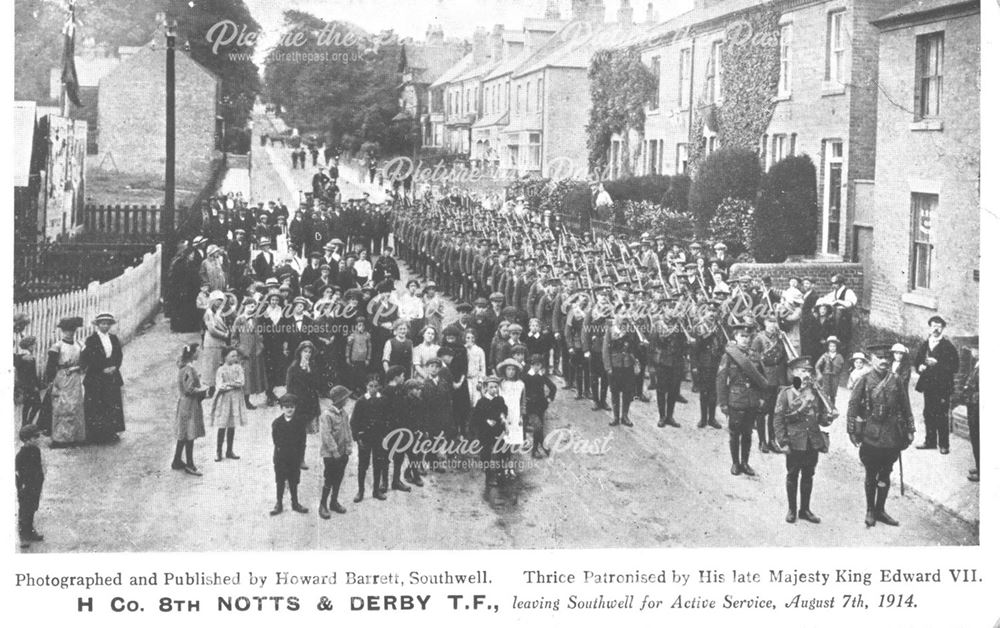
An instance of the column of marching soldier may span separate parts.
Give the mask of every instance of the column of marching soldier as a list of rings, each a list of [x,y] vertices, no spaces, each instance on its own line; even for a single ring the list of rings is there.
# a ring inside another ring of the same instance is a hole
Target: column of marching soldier
[[[200,320],[207,331],[204,350],[215,353],[199,373],[211,383],[228,345],[237,348],[249,385],[244,403],[251,408],[250,394],[263,392],[273,406],[275,387],[286,385],[285,403],[297,404],[275,422],[277,514],[286,482],[292,488],[293,508],[304,511],[295,494],[307,430],[316,429],[320,395],[337,401],[321,420],[326,483],[320,514],[344,510],[336,499],[352,435],[359,443],[359,490],[354,501],[363,500],[365,476],[370,460],[374,467],[374,497],[386,498],[389,462],[393,464],[392,489],[406,491],[433,467],[443,471],[446,456],[399,456],[390,462],[382,439],[395,426],[451,440],[462,437],[530,443],[533,455],[544,455],[544,413],[555,392],[545,373],[549,367],[579,399],[590,398],[594,410],[612,410],[611,426],[633,426],[629,410],[633,400],[649,401],[643,388],[655,391],[660,427],[680,427],[673,414],[689,370],[701,411],[698,427],[721,428],[716,411],[727,415],[733,475],[756,475],[749,463],[752,431],[757,429],[760,451],[786,453],[789,520],[820,521],[810,510],[812,479],[819,454],[830,446],[825,428],[837,417],[834,398],[814,379],[810,356],[801,356],[782,328],[799,301],[747,277],[729,277],[724,243],[708,261],[693,242],[687,255],[664,234],[631,243],[590,233],[573,234],[548,213],[538,214],[507,202],[498,212],[465,194],[375,205],[366,200],[342,202],[315,185],[287,227],[280,204],[248,209],[238,197],[213,200],[201,235],[182,245],[171,269],[170,313],[175,331]],[[895,523],[884,509],[893,464],[912,439],[913,421],[904,380],[885,346],[857,355],[847,428],[866,467],[867,522]],[[399,269],[387,244],[390,231],[403,259],[426,283],[412,279],[398,295]],[[513,474],[508,452],[486,468],[488,486]],[[213,317],[226,289],[238,295],[239,307],[228,317]],[[441,292],[458,300],[458,320],[445,327]],[[349,429],[334,421],[349,395],[357,398]],[[224,458],[220,430],[216,459],[233,458],[231,430]],[[219,258],[224,281],[212,275],[212,257]],[[281,428],[286,424],[302,426],[290,437]],[[278,239],[287,253],[271,250]],[[520,389],[505,380],[525,382]]]

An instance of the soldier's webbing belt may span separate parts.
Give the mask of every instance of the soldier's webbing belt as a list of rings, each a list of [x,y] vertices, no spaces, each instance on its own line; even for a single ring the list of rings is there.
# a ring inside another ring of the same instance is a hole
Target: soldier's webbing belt
[[[753,365],[746,356],[732,348],[727,346],[725,350],[726,354],[737,363],[741,370],[753,383],[758,389],[763,389],[769,385],[764,377]]]

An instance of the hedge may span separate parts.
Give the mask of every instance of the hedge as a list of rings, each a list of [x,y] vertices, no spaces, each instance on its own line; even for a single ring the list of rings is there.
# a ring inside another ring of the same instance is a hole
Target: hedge
[[[789,156],[774,165],[763,178],[753,231],[751,248],[754,258],[759,262],[781,263],[791,255],[808,255],[814,252],[816,239],[816,214],[817,208],[816,169],[809,155]]]
[[[757,155],[753,151],[736,148],[721,148],[705,158],[690,186],[689,199],[689,207],[696,220],[696,227],[701,235],[709,232],[709,225],[723,201],[727,199],[742,200],[752,203],[755,201],[760,180],[760,167]]]

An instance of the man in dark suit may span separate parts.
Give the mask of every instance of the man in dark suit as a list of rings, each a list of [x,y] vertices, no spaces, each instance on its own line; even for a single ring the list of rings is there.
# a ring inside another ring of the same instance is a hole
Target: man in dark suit
[[[924,395],[924,408],[925,440],[917,449],[939,449],[941,454],[949,454],[950,436],[949,416],[951,396],[954,385],[954,377],[959,367],[959,359],[957,349],[944,335],[946,323],[942,317],[935,315],[929,319],[930,334],[917,351],[914,361],[914,366],[919,374],[916,390]]]
[[[271,249],[271,238],[267,236],[261,236],[258,241],[258,245],[261,249],[254,258],[252,263],[252,267],[256,276],[261,280],[265,280],[273,276],[275,257],[274,253]]]

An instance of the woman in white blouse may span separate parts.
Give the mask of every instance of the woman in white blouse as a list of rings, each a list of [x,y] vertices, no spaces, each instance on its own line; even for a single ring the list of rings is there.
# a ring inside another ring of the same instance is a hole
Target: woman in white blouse
[[[426,369],[426,363],[432,358],[437,358],[438,351],[440,347],[437,343],[437,330],[431,326],[426,326],[422,331],[422,342],[413,348],[413,358],[414,376],[421,379],[425,379],[430,375]]]
[[[485,353],[482,348],[476,344],[476,332],[470,329],[465,332],[465,346],[468,356],[467,379],[468,390],[471,403],[471,407],[474,409],[481,395],[480,387],[482,382],[486,376],[486,362]]]
[[[355,262],[353,267],[356,275],[359,287],[363,287],[370,280],[372,272],[372,266],[368,258],[368,252],[362,248],[359,252],[359,257]]]

